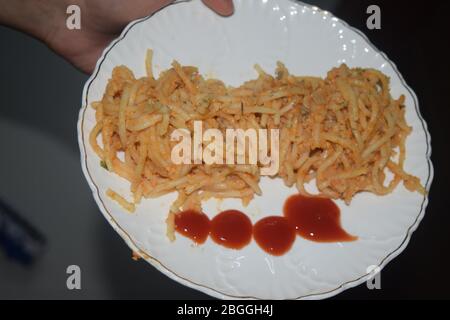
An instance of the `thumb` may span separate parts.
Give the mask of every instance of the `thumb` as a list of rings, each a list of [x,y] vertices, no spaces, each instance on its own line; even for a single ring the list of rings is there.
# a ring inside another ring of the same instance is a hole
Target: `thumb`
[[[234,7],[233,2],[232,0],[202,0],[204,4],[214,11],[220,15],[224,16],[228,16],[232,15],[234,11]]]

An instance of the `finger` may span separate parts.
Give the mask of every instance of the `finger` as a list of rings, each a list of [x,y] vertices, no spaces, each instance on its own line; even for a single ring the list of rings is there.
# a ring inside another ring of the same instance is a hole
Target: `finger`
[[[232,0],[202,0],[204,4],[214,11],[220,15],[224,16],[228,16],[232,15],[234,11],[234,7],[233,2]]]

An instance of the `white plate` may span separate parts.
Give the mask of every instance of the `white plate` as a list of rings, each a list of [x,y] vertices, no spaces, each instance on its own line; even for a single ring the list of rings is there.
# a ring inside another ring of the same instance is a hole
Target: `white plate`
[[[134,214],[128,214],[104,194],[109,187],[130,197],[129,183],[100,167],[99,160],[88,143],[88,135],[95,123],[94,112],[88,104],[100,99],[114,67],[122,64],[131,68],[138,77],[145,74],[144,59],[146,48],[154,48],[156,72],[169,68],[172,60],[176,59],[182,64],[198,66],[202,74],[219,78],[231,85],[239,85],[244,81],[257,77],[252,64],[259,63],[266,71],[273,72],[277,60],[283,61],[293,74],[324,76],[329,69],[345,62],[351,67],[370,67],[379,69],[391,78],[391,88],[394,98],[403,93],[406,97],[406,119],[414,130],[407,140],[406,170],[420,178],[428,190],[433,177],[430,140],[426,124],[420,114],[417,99],[392,62],[371,44],[363,34],[325,11],[297,2],[286,0],[235,0],[236,11],[232,17],[224,18],[218,16],[203,6],[200,1],[182,2],[168,7],[149,17],[134,22],[127,26],[120,37],[106,49],[97,64],[96,70],[84,87],[78,130],[82,167],[98,205],[107,220],[133,250],[141,253],[149,263],[171,278],[183,284],[219,298],[264,298],[283,299],[322,298],[329,297],[367,280],[369,266],[383,267],[406,247],[412,232],[416,229],[423,216],[428,199],[416,193],[410,193],[401,185],[391,195],[380,197],[366,193],[357,195],[349,206],[337,201],[342,213],[342,224],[349,233],[360,236],[357,242],[324,244],[311,242],[298,237],[292,249],[285,256],[275,257],[266,254],[253,242],[241,251],[226,249],[209,241],[197,247],[180,235],[173,244],[165,236],[165,220],[170,204],[175,198],[173,194],[156,199],[143,201]],[[285,187],[280,179],[263,179],[261,183],[264,196],[255,198],[245,210],[238,201],[228,200],[219,203],[212,200],[204,205],[205,212],[212,218],[220,209],[235,208],[248,213],[253,222],[264,216],[279,213],[286,197],[297,190]]]

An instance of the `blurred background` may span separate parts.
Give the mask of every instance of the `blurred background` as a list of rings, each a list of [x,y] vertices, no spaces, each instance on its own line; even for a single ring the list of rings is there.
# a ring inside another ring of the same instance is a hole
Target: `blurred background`
[[[34,263],[29,263],[30,256],[11,256],[11,244],[0,246],[0,299],[129,299],[134,298],[157,299],[182,299],[209,298],[203,294],[180,285],[166,277],[144,262],[131,260],[131,252],[123,241],[113,230],[98,210],[81,170],[76,127],[83,86],[88,77],[49,50],[45,45],[19,32],[0,26],[0,209],[19,220],[29,235],[27,253],[38,255]],[[444,271],[450,260],[444,253],[450,251],[448,204],[449,177],[448,152],[445,147],[449,105],[443,94],[449,92],[449,29],[446,21],[450,7],[447,1],[433,1],[417,6],[405,1],[377,1],[321,0],[308,2],[329,11],[365,33],[374,44],[395,62],[408,83],[418,95],[422,113],[428,124],[433,141],[433,161],[435,169],[435,178],[426,215],[406,250],[382,271],[382,290],[368,290],[364,284],[338,295],[335,299],[449,298],[448,286],[450,282]],[[74,264],[80,266],[82,274],[82,290],[68,290],[66,286],[66,267]],[[367,30],[366,25],[366,9],[372,3],[381,7],[381,30]],[[0,215],[0,229],[7,224]],[[0,243],[7,243],[0,235]]]

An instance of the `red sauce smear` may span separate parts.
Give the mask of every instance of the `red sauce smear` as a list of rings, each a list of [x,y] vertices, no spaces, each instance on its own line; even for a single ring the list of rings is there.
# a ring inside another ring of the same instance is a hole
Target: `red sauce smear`
[[[241,249],[250,243],[252,236],[252,224],[247,215],[237,210],[228,210],[222,212],[213,218],[211,225],[211,229],[210,233],[211,237],[217,244],[234,249]]]
[[[287,199],[284,205],[284,215],[295,228],[300,236],[309,240],[319,242],[340,242],[355,241],[357,237],[350,235],[341,227],[340,218],[340,211],[336,204],[331,199],[315,197],[306,197],[298,194],[292,196]]]
[[[175,230],[181,234],[189,238],[199,245],[205,242],[209,234],[210,230],[210,221],[208,217],[203,213],[192,210],[186,210],[175,215]]]
[[[254,238],[257,243],[263,250],[272,255],[279,256],[289,251],[295,241],[296,233],[295,227],[284,217],[280,216],[271,216],[259,220],[253,227]]]
[[[204,243],[210,234],[213,241],[227,248],[240,249],[249,244],[253,236],[258,245],[269,254],[279,256],[289,251],[295,241],[296,233],[306,239],[317,242],[340,242],[355,241],[357,237],[349,234],[341,227],[340,218],[340,211],[336,204],[330,199],[315,197],[306,197],[298,194],[290,197],[286,200],[283,208],[284,216],[272,216],[261,219],[253,227],[249,218],[243,213],[237,210],[227,210],[220,213],[210,221],[208,217],[203,213],[192,210],[186,210],[175,215],[175,231],[191,239],[198,244]]]

